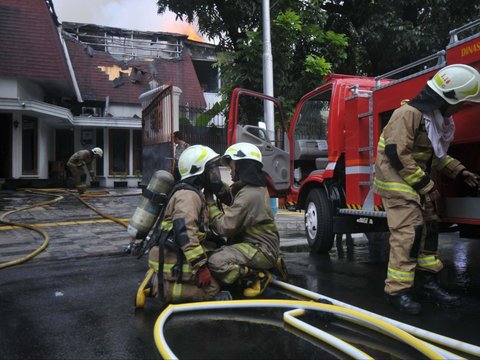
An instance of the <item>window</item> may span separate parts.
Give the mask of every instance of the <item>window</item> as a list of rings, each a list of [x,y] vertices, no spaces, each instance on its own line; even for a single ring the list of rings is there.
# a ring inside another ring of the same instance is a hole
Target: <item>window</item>
[[[205,61],[195,61],[194,59],[193,63],[197,76],[203,91],[213,93],[217,93],[219,89],[218,86],[218,69],[213,67],[213,62]]]
[[[129,129],[111,129],[109,139],[110,137],[110,149],[109,153],[110,169],[110,175],[119,174],[128,174],[129,170]]]
[[[328,135],[328,120],[330,104],[331,91],[327,91],[309,99],[302,106],[294,131],[294,140],[326,140]]]
[[[37,119],[32,117],[27,116],[23,116],[22,119],[22,175],[37,175],[37,157],[38,153],[37,146]]]

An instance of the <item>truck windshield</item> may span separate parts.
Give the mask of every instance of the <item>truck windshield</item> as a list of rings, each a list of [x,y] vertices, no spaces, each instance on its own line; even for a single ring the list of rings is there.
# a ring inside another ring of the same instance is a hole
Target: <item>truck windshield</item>
[[[326,140],[328,133],[328,119],[330,104],[331,90],[317,95],[307,100],[303,105],[300,111],[295,127],[293,135],[293,140]]]

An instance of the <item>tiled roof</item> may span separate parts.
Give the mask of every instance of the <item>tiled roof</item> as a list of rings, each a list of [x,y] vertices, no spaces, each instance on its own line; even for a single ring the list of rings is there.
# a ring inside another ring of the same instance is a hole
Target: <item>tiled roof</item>
[[[111,103],[120,103],[139,104],[139,95],[149,90],[148,82],[154,78],[160,85],[171,82],[182,90],[180,104],[188,103],[193,105],[204,106],[205,102],[200,84],[196,75],[189,51],[183,51],[182,58],[178,60],[156,59],[152,61],[138,60],[122,61],[115,58],[106,52],[94,50],[67,35],[65,38],[80,91],[84,100],[104,101],[108,95]]]
[[[0,0],[0,76],[23,78],[39,81],[59,81],[71,84],[67,66],[56,27],[44,0]]]

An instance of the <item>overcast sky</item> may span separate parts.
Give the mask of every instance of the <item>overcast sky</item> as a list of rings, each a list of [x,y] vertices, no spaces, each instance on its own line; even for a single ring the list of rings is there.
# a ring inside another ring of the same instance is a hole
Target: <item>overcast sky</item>
[[[161,15],[157,15],[157,9],[156,0],[53,0],[55,11],[60,21],[87,23],[116,27],[127,29],[147,31],[160,31],[165,32],[188,33],[188,24],[183,24],[175,20],[175,15],[169,12]]]

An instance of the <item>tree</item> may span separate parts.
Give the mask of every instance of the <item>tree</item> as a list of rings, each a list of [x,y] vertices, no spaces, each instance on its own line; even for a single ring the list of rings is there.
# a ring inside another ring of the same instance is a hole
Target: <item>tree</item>
[[[271,23],[272,49],[274,62],[274,93],[283,100],[287,110],[292,111],[294,105],[304,93],[321,84],[323,76],[331,71],[336,60],[346,58],[345,48],[348,44],[346,37],[333,31],[324,31],[323,27],[327,19],[326,13],[321,9],[319,1],[293,1],[279,0],[271,5]],[[178,18],[188,21],[197,20],[200,31],[209,38],[219,40],[219,47],[223,50],[218,55],[217,65],[221,67],[222,75],[222,94],[226,100],[234,87],[238,86],[262,92],[263,87],[262,66],[262,12],[261,0],[217,1],[204,0],[192,1],[158,0],[159,14],[168,9],[176,14]]]
[[[348,1],[338,0],[323,1],[322,7],[329,13],[326,28],[345,34],[349,38],[350,46],[347,50],[348,55],[346,60],[339,64],[336,71],[376,76],[432,54],[445,48],[449,40],[448,32],[478,18],[480,7],[478,2],[466,0],[352,0]]]
[[[321,84],[323,75],[329,72],[376,76],[442,50],[448,43],[448,31],[478,18],[480,10],[479,1],[462,0],[271,0],[271,26],[274,73],[274,94],[281,98],[290,110],[303,94]],[[261,0],[157,0],[159,14],[168,8],[180,18],[191,22],[197,19],[200,31],[211,39],[218,39],[222,51],[218,57],[218,65],[222,67],[222,92],[226,100],[235,85],[262,92],[262,69]]]

